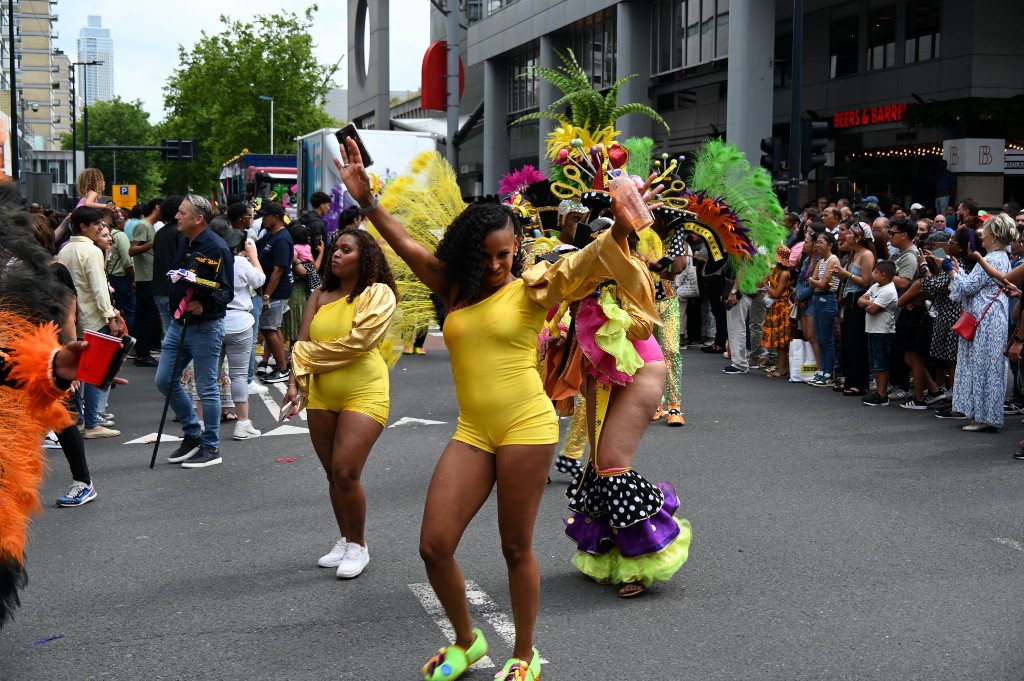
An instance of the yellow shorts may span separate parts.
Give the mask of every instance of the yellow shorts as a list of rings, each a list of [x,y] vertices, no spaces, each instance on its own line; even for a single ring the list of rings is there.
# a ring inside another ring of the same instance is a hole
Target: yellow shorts
[[[517,422],[509,424],[500,423],[495,419],[488,419],[492,423],[486,423],[481,419],[473,420],[460,413],[456,431],[452,439],[493,454],[499,447],[509,445],[538,445],[557,444],[559,437],[558,420],[553,408],[548,401],[546,411],[540,411]]]
[[[389,387],[389,376],[386,364],[379,354],[373,353],[348,366],[321,374],[315,374],[311,377],[307,409],[319,409],[339,413],[343,411],[350,411],[366,414],[384,426],[388,420],[390,406]]]

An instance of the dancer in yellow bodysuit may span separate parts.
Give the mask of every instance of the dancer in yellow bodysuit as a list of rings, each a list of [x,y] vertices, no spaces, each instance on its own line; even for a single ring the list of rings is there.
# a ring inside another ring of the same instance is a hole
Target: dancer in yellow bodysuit
[[[632,227],[619,222],[591,247],[566,256],[554,264],[538,263],[528,286],[518,278],[522,261],[511,209],[494,203],[468,206],[455,218],[434,254],[412,239],[398,220],[374,200],[357,146],[353,143],[342,149],[343,162],[336,162],[349,193],[363,207],[377,231],[450,311],[443,331],[449,348],[460,411],[458,429],[439,460],[429,487],[421,532],[420,550],[430,582],[453,626],[456,643],[443,649],[422,668],[426,681],[448,681],[459,677],[488,651],[482,632],[472,627],[463,575],[453,556],[463,533],[497,482],[499,533],[507,566],[516,634],[513,655],[496,678],[534,681],[540,677],[539,655],[532,644],[539,599],[539,572],[532,546],[533,529],[558,437],[557,421],[536,370],[537,338],[549,309],[562,300],[579,299],[617,271],[631,268],[626,236]]]
[[[321,288],[313,292],[307,304],[298,339],[292,350],[293,375],[284,402],[294,404],[293,414],[306,407],[312,443],[328,477],[331,502],[341,536],[332,550],[317,561],[320,567],[335,568],[339,579],[359,576],[370,560],[364,535],[367,500],[359,478],[371,449],[385,426],[389,410],[389,371],[379,349],[396,308],[396,284],[381,249],[366,231],[351,228],[340,233],[331,246]]]

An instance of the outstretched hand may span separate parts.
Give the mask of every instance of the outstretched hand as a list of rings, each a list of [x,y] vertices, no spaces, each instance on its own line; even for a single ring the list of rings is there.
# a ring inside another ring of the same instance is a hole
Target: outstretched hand
[[[341,161],[335,158],[334,162],[350,195],[362,206],[370,205],[374,199],[369,177],[366,172],[360,152],[353,138],[347,138],[344,145],[340,145]]]

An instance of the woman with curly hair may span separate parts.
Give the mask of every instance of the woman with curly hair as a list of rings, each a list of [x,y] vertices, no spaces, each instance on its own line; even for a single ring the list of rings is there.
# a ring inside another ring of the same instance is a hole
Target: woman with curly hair
[[[557,418],[537,370],[537,338],[549,310],[560,301],[584,298],[608,278],[633,282],[635,286],[622,285],[623,294],[643,299],[648,338],[654,321],[653,284],[645,267],[638,278],[626,237],[633,228],[621,218],[589,247],[565,256],[553,264],[541,263],[529,270],[529,283],[520,277],[524,256],[516,235],[514,212],[501,204],[471,204],[455,218],[433,254],[412,238],[400,222],[375,200],[356,145],[351,139],[336,163],[348,191],[387,242],[448,310],[443,332],[450,359],[460,412],[456,430],[437,464],[427,493],[419,546],[429,580],[455,631],[455,642],[430,659],[422,669],[425,681],[452,681],[485,655],[489,647],[480,629],[472,627],[464,578],[454,555],[464,531],[497,484],[498,528],[507,569],[516,635],[512,656],[495,678],[534,681],[540,677],[540,657],[532,642],[539,604],[539,569],[532,545],[535,522],[559,435]],[[654,407],[654,396],[642,409],[645,422]],[[661,394],[661,380],[656,380],[651,395]]]
[[[290,409],[293,416],[305,406],[312,443],[328,478],[331,503],[341,536],[331,551],[317,560],[320,567],[336,568],[337,578],[355,578],[370,562],[365,537],[366,498],[359,478],[371,449],[381,433],[388,418],[390,402],[388,368],[379,350],[397,305],[397,290],[393,275],[378,244],[367,232],[352,228],[339,233],[328,252],[322,287],[313,292],[307,303],[298,337],[292,348],[292,371],[283,409]]]

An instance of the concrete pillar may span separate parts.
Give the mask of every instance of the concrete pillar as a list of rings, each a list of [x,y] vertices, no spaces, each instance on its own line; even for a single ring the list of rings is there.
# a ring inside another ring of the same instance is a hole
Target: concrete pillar
[[[616,79],[632,74],[638,74],[629,80],[619,92],[619,104],[635,102],[651,105],[650,95],[651,63],[650,50],[651,40],[650,3],[627,0],[616,5]],[[646,116],[635,114],[622,117],[616,124],[623,134],[617,138],[622,141],[635,136],[653,136],[655,122]]]
[[[564,49],[556,41],[552,35],[544,35],[539,38],[539,66],[547,68],[555,69],[561,65],[561,61],[555,50]],[[547,175],[550,165],[546,157],[547,134],[557,126],[557,121],[550,119],[540,119],[538,134],[538,168]],[[557,87],[545,80],[538,78],[538,105],[540,111],[544,111],[563,95]]]
[[[508,120],[508,100],[509,82],[507,65],[502,59],[489,59],[484,62],[484,94],[483,139],[484,154],[483,181],[483,194],[497,194],[499,180],[508,172],[509,150],[510,146],[507,126]]]
[[[728,141],[733,142],[740,151],[744,152],[752,165],[756,165],[760,155],[760,140],[771,135],[772,123],[775,4],[773,0],[732,0],[730,7],[727,108],[726,126]]]

